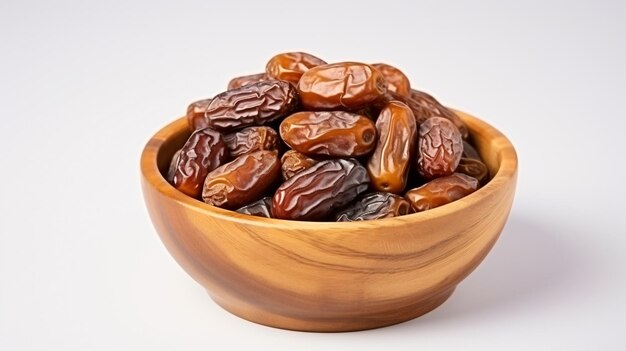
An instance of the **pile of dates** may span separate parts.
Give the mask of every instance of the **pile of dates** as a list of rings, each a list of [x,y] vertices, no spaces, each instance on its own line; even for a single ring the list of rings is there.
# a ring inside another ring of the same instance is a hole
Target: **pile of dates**
[[[250,215],[292,220],[315,221],[354,221],[387,218],[423,211],[449,203],[472,193],[489,180],[489,171],[469,141],[469,129],[455,113],[424,92],[411,89],[409,80],[398,68],[385,64],[367,64],[355,62],[328,63],[310,54],[299,52],[278,54],[270,59],[264,73],[233,78],[228,85],[228,90],[211,98],[194,102],[188,107],[187,118],[192,134],[182,148],[172,158],[167,177],[169,182],[181,192],[215,206]]]

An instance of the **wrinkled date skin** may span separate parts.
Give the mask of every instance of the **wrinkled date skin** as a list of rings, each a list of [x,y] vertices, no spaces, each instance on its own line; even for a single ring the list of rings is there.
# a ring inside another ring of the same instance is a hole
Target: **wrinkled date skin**
[[[268,218],[272,218],[271,211],[272,197],[264,197],[248,205],[242,207],[236,210],[236,212],[249,215]]]
[[[289,114],[295,109],[298,103],[297,93],[294,87],[286,81],[266,80],[224,92],[214,97],[206,109],[204,115],[198,116],[191,121],[191,127],[197,129],[207,126],[223,132],[254,125],[262,125]]]
[[[364,155],[370,153],[376,145],[376,128],[373,122],[367,117],[353,113],[341,111],[318,111],[316,112],[298,112],[284,119],[280,126],[280,134],[284,142],[293,149],[306,155],[325,155],[337,157],[351,157]]]
[[[367,190],[369,181],[366,169],[355,160],[345,159],[323,160],[308,169],[301,171],[285,182],[277,190],[273,198],[272,212],[275,218],[294,220],[321,220],[327,218],[336,210],[345,206],[351,202],[359,195]]]
[[[417,134],[417,126],[412,112],[404,103],[397,101],[390,101],[382,110],[376,122],[376,127],[378,134],[378,139],[376,147],[367,162],[367,168],[373,188],[379,191],[389,192],[398,194],[404,191],[411,163],[414,158],[414,150]]]
[[[431,117],[419,126],[418,145],[418,156],[417,160],[419,173],[426,179],[431,179],[452,174],[458,165],[463,151],[463,144],[461,135],[457,128],[447,119],[440,117]]]
[[[474,178],[464,174],[456,173],[448,176],[435,179],[418,188],[412,189],[405,194],[405,198],[409,201],[416,212],[424,211],[441,206],[459,199],[470,194],[478,189],[478,181]]]
[[[298,89],[302,105],[308,110],[329,110],[338,109],[357,110],[381,98],[387,92],[387,83],[381,73],[376,69],[366,64],[353,62],[344,62],[332,64],[323,65],[312,68],[303,74],[298,83]]]
[[[294,150],[287,150],[281,158],[281,166],[283,179],[287,180],[297,173],[304,170],[309,168],[316,164],[318,161]]]
[[[457,173],[462,173],[477,179],[481,186],[486,184],[489,179],[489,171],[486,165],[482,161],[470,158],[466,158],[462,157],[455,171]]]
[[[410,90],[411,92],[410,82],[408,78],[402,71],[395,67],[387,64],[381,63],[371,65],[375,68],[379,70],[385,79],[388,86],[388,90],[396,93],[403,96],[410,97]]]
[[[438,102],[435,98],[428,94],[424,92],[412,89],[410,92],[410,97],[419,104],[428,110],[431,111],[431,115],[438,116],[445,118],[451,121],[457,128],[461,133],[463,139],[467,139],[469,135],[469,131],[467,127],[460,117],[452,111]]]
[[[314,67],[327,64],[326,62],[310,54],[302,52],[290,52],[276,55],[269,60],[266,66],[266,74],[269,79],[283,80],[291,83],[295,86],[297,85],[302,75],[310,69]]]
[[[173,173],[172,182],[173,186],[183,193],[195,198],[199,198],[204,180],[208,173],[218,167],[227,160],[227,153],[225,143],[222,135],[218,132],[209,128],[206,128],[193,132],[181,150],[179,155],[176,168]]]
[[[199,100],[192,103],[188,106],[186,116],[190,127],[192,131],[208,127],[203,124],[196,126],[196,121],[202,120],[204,118],[204,114],[212,99],[202,99],[204,100]]]
[[[270,127],[260,126],[246,127],[240,131],[224,135],[224,139],[231,158],[236,158],[244,154],[248,154],[252,152],[263,150],[278,150],[279,144],[278,135],[276,131]]]
[[[236,77],[230,80],[227,87],[227,90],[231,90],[239,88],[246,85],[260,82],[268,79],[265,73],[258,73],[260,74],[255,74]]]
[[[178,164],[180,155],[183,149],[179,149],[179,150],[175,152],[170,162],[170,163],[166,177],[166,179],[169,183],[173,184],[173,181],[174,177]]]
[[[236,209],[260,199],[267,190],[271,188],[280,177],[280,162],[276,151],[258,151],[252,153],[243,155],[232,161],[217,168],[208,174],[205,181],[202,196],[203,200],[208,204],[228,209]]]
[[[357,202],[338,212],[336,216],[338,222],[343,222],[371,220],[394,217],[405,215],[412,212],[411,204],[404,198],[395,194],[380,192],[367,194],[360,198]]]

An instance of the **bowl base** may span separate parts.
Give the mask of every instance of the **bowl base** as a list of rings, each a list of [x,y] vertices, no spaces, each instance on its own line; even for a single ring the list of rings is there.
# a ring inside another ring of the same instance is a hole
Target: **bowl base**
[[[330,320],[297,318],[271,313],[240,301],[224,300],[209,293],[214,302],[227,311],[241,318],[258,324],[281,329],[311,332],[343,332],[356,331],[379,328],[393,325],[408,321],[423,315],[435,309],[445,302],[452,294],[455,288],[453,287],[409,306],[404,306],[400,309],[377,314],[373,316],[364,311],[362,316],[356,316],[348,318],[334,318]]]

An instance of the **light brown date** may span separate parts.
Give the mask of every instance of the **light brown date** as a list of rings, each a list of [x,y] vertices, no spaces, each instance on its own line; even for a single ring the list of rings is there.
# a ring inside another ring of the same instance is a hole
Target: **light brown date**
[[[281,166],[283,179],[287,180],[297,173],[301,171],[309,168],[316,164],[318,161],[294,150],[287,150],[281,158]]]
[[[452,111],[438,102],[435,98],[428,94],[424,92],[413,89],[410,92],[410,97],[418,103],[425,108],[431,112],[431,116],[439,116],[445,118],[449,120],[455,125],[462,135],[463,139],[467,139],[469,136],[469,131],[466,125],[457,114]]]
[[[372,151],[376,144],[376,129],[374,123],[366,117],[353,113],[342,111],[318,111],[316,112],[298,112],[284,119],[280,126],[280,134],[284,142],[293,149],[306,155],[326,155],[336,157],[351,157],[365,155]]]
[[[203,119],[204,118],[204,114],[212,99],[202,99],[204,100],[199,100],[192,103],[188,106],[186,116],[187,120],[192,131],[208,127],[208,126],[204,124],[200,125],[195,122]]]
[[[295,220],[320,220],[328,217],[336,210],[345,206],[351,202],[360,194],[367,190],[369,180],[366,169],[355,160],[349,159],[334,159],[321,161],[313,166],[298,173],[285,182],[278,188],[273,197],[272,212],[275,218]]]
[[[378,134],[378,139],[376,147],[367,162],[367,167],[372,186],[375,190],[399,194],[404,191],[411,163],[415,156],[414,151],[417,134],[416,122],[412,112],[406,105],[398,101],[390,101],[381,111],[376,123],[376,127]]]
[[[265,73],[258,73],[260,74],[255,74],[236,77],[229,81],[227,88],[227,90],[231,90],[236,89],[249,84],[256,83],[262,81],[269,79],[268,78]]]
[[[224,140],[228,149],[231,158],[236,158],[244,154],[262,150],[278,150],[279,146],[278,134],[275,130],[269,127],[261,126],[255,126],[251,127],[248,127],[236,132],[224,135]]]
[[[418,143],[418,154],[417,163],[419,172],[424,178],[429,179],[445,176],[452,174],[458,165],[463,151],[463,146],[461,134],[451,121],[442,117],[431,117],[419,126]]]
[[[206,128],[193,132],[180,151],[176,168],[173,173],[172,182],[173,186],[183,193],[195,198],[199,198],[204,180],[208,173],[221,165],[227,158],[227,153],[225,144],[222,135],[218,132],[209,128]]]
[[[202,197],[205,203],[219,207],[230,209],[236,209],[260,199],[268,189],[272,187],[280,177],[280,162],[276,151],[258,151],[249,154],[245,154],[228,163],[217,168],[207,175],[202,193]]]
[[[206,109],[204,115],[197,116],[191,120],[191,127],[197,129],[207,126],[220,131],[227,132],[236,129],[254,125],[262,125],[289,114],[296,108],[298,101],[297,92],[291,84],[285,81],[267,80],[256,83],[246,85],[236,89],[224,92],[214,97]]]
[[[402,197],[395,194],[380,192],[375,192],[363,196],[351,205],[339,211],[336,216],[338,222],[354,221],[371,220],[394,217],[405,215],[411,213],[412,209],[410,203]]]
[[[394,92],[403,96],[409,97],[411,89],[410,82],[408,78],[402,71],[395,67],[387,64],[381,63],[371,65],[381,72],[386,81],[388,86],[388,90]]]
[[[418,188],[412,189],[405,194],[405,198],[409,201],[416,212],[424,211],[444,205],[468,195],[478,189],[478,181],[474,178],[464,174],[455,173],[448,176],[435,179]]]
[[[338,109],[357,110],[381,98],[387,92],[387,84],[383,76],[378,70],[367,64],[352,62],[344,62],[318,66],[310,69],[301,76],[298,86],[301,102],[305,109],[314,110],[331,110]]]
[[[312,55],[302,52],[289,52],[276,55],[269,60],[266,66],[266,74],[269,79],[283,80],[291,83],[297,85],[302,75],[310,69],[317,66],[326,64],[326,62]]]
[[[455,172],[465,174],[477,179],[481,186],[486,184],[489,179],[489,171],[486,165],[482,161],[475,159],[462,157],[455,171]]]

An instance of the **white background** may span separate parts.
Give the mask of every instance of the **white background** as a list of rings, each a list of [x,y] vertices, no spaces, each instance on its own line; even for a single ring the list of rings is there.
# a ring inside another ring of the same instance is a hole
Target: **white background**
[[[623,350],[626,307],[625,153],[626,41],[626,2],[620,1],[378,1],[361,1],[343,5],[338,1],[173,2],[157,1],[1,1],[0,9],[0,350],[205,350],[209,349],[316,350],[450,349],[479,350]],[[221,310],[175,263],[159,240],[145,211],[139,183],[139,155],[144,144],[155,131],[184,113],[188,102],[220,93],[232,76],[260,72],[271,55],[290,50],[305,50],[329,61],[351,60],[392,63],[404,70],[416,88],[431,92],[443,102],[481,117],[508,135],[518,150],[520,167],[517,195],[507,228],[489,256],[444,305],[428,315],[397,326],[358,333],[316,334],[283,331],[248,323]]]

